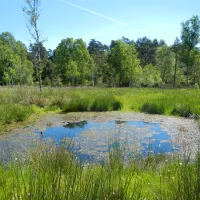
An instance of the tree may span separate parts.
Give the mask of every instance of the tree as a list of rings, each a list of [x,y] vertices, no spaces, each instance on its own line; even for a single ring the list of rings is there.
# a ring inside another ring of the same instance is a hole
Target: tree
[[[116,40],[118,41],[112,41],[111,43],[111,47],[112,47],[108,56],[108,58],[109,70],[111,74],[110,77],[110,85],[113,86],[135,86],[139,84],[139,80],[142,70],[140,66],[140,62],[138,58],[137,57],[137,53],[134,45],[132,44],[130,45],[121,40]]]
[[[15,84],[20,84],[20,85],[29,83],[30,85],[32,82],[32,64],[27,58],[27,50],[25,46],[22,42],[18,41],[16,41],[14,37],[9,33],[5,32],[0,35],[0,83],[10,85],[11,87]]]
[[[134,41],[132,41],[129,39],[123,36],[122,39],[122,41],[126,43],[127,44],[135,44]]]
[[[36,44],[35,42],[34,44],[30,44],[29,49],[29,55],[28,53],[29,58],[32,62],[34,67],[34,73],[33,75],[34,81],[39,82],[40,72],[41,74],[41,79],[42,83],[44,79],[43,75],[45,72],[43,71],[48,61],[48,54],[46,49],[43,45],[42,43]],[[39,69],[37,65],[38,63],[38,47],[40,50],[40,67]],[[39,48],[38,46],[39,44]]]
[[[42,44],[47,40],[43,38],[41,38],[40,32],[39,34],[38,22],[40,15],[40,5],[41,1],[39,0],[26,0],[27,7],[25,7],[24,6],[23,11],[26,15],[28,23],[27,27],[32,38],[37,47],[37,52],[35,56],[36,63],[35,63],[38,70],[38,74],[39,84],[40,91],[42,91],[42,80],[41,73],[42,75],[41,58],[41,44]]]
[[[187,79],[186,84],[188,88],[189,85],[189,75],[190,71],[189,66],[190,68],[190,62],[191,52],[194,48],[199,42],[200,34],[200,21],[198,16],[193,16],[192,18],[188,20],[184,23],[184,22],[180,25],[182,26],[181,35],[181,39],[186,52],[185,57],[185,62],[187,70]]]
[[[142,78],[143,76],[142,82],[143,86],[150,87],[152,87],[159,86],[162,81],[161,77],[160,76],[160,71],[154,66],[150,64],[150,65],[145,66],[143,69],[143,74]]]
[[[88,52],[89,50],[90,55],[93,60],[95,68],[94,69],[94,86],[100,84],[102,84],[103,80],[105,80],[105,73],[107,66],[107,59],[108,51],[109,47],[106,45],[104,45],[100,42],[93,39],[89,42],[88,48]]]
[[[157,51],[156,52],[156,65],[160,71],[162,80],[163,82],[168,83],[172,82],[173,77],[173,73],[172,70],[175,62],[175,58],[174,54],[168,46],[164,45],[165,46],[158,47]]]
[[[191,83],[195,86],[197,82],[198,78],[199,80],[200,64],[200,52],[198,48],[196,46],[191,52],[190,56],[190,60],[191,76]]]
[[[77,85],[85,85],[92,84],[94,73],[94,64],[87,49],[85,44],[82,39],[78,39],[74,40],[73,38],[66,38],[68,39],[63,39],[56,49],[55,54],[56,61],[57,67],[57,73],[60,74],[62,81],[64,84]]]
[[[194,67],[193,74],[193,83],[195,87],[197,83],[200,87],[200,52],[199,50],[196,56]]]
[[[173,51],[175,55],[175,59],[174,72],[174,77],[173,84],[175,88],[176,85],[176,79],[177,71],[178,57],[181,50],[181,45],[180,41],[178,37],[176,37],[176,38],[173,45],[172,46],[172,51]]]
[[[33,63],[29,60],[28,59],[28,55],[26,46],[21,42],[19,41],[17,41],[15,45],[16,47],[16,53],[19,57],[19,59],[18,63],[15,67],[15,77],[16,83],[22,85],[27,84],[31,85],[33,81],[33,76],[32,78],[33,72]]]
[[[139,38],[135,43],[138,54],[138,56],[141,62],[141,66],[144,67],[147,65],[151,64],[154,65],[156,64],[156,51],[159,46],[163,46],[165,44],[164,40],[157,41],[157,39],[155,39],[152,41],[146,37],[142,37],[144,38]]]

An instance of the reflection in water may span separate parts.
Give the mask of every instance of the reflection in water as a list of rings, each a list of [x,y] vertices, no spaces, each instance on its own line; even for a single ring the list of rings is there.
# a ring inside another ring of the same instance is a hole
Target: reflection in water
[[[73,123],[69,122],[63,126],[55,127],[48,127],[43,133],[41,137],[43,141],[50,138],[52,139],[59,145],[62,138],[73,138],[73,142],[75,143],[75,155],[81,158],[88,160],[92,160],[96,159],[103,160],[104,156],[112,149],[118,147],[124,146],[128,149],[129,153],[133,153],[137,152],[144,156],[150,153],[156,154],[165,153],[169,153],[173,151],[173,148],[169,136],[166,132],[162,130],[159,124],[137,121],[122,121],[119,120],[115,121],[110,121],[106,123],[100,123],[89,121],[82,121]],[[39,130],[37,130],[36,133],[41,135]]]
[[[75,122],[67,122],[67,124],[66,124],[62,127],[73,129],[77,127],[81,128],[85,128],[84,127],[87,123],[87,121],[83,120],[85,121]]]
[[[117,120],[114,122],[117,124],[122,124],[127,123],[127,121],[123,121]]]

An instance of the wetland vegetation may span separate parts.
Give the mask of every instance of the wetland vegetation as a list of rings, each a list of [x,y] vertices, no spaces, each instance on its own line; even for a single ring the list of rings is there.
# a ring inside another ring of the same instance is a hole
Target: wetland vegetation
[[[125,150],[119,141],[119,135],[115,134],[114,139],[106,151],[108,156],[101,162],[83,162],[77,155],[74,149],[75,144],[73,140],[62,141],[58,144],[51,144],[43,140],[49,134],[39,130],[40,139],[36,138],[36,142],[28,146],[25,135],[20,132],[13,137],[18,138],[22,144],[18,145],[18,149],[8,140],[5,144],[0,138],[0,199],[5,200],[12,199],[21,200],[42,199],[46,200],[77,199],[98,199],[107,200],[111,199],[160,200],[200,200],[200,173],[199,130],[196,126],[200,116],[200,50],[198,46],[200,39],[200,19],[196,14],[186,21],[181,23],[181,33],[180,38],[177,37],[172,45],[168,45],[163,39],[150,39],[145,36],[134,40],[124,37],[120,39],[111,41],[109,46],[91,38],[87,46],[82,38],[63,38],[55,49],[46,49],[44,45],[47,40],[41,36],[39,19],[42,9],[40,9],[41,0],[25,0],[25,4],[22,10],[27,20],[27,27],[32,40],[28,48],[21,41],[17,41],[11,33],[7,32],[0,33],[0,135],[8,139],[16,125],[36,121],[46,113],[63,115],[74,112],[97,112],[118,111],[116,115],[127,112],[126,123],[139,123],[146,118],[142,116],[139,121],[131,121],[133,116],[128,113],[146,113],[148,118],[153,118],[153,114],[157,114],[157,121],[167,125],[171,131],[170,133],[163,131],[159,124],[150,120],[144,123],[154,123],[154,128],[145,128],[146,132],[157,131],[163,132],[165,143],[169,147],[168,154],[162,154],[152,155],[149,150],[145,156]],[[170,140],[178,141],[188,153],[180,155],[171,154],[173,149]],[[68,122],[61,126],[62,130],[76,126],[83,128],[88,121],[78,121],[76,116],[74,121]],[[60,1],[69,5],[86,11],[120,24],[124,23],[68,2]],[[111,124],[119,125],[123,123],[120,116],[116,119],[110,119]],[[141,127],[137,127],[138,132],[131,132],[140,138],[142,133]],[[92,147],[101,146],[96,145],[99,141],[95,138],[96,143],[92,143],[92,139],[87,141]],[[49,24],[54,25],[50,16],[44,27]],[[18,150],[27,145],[29,148],[26,152]],[[176,116],[176,120],[167,119],[166,116]],[[182,117],[182,122],[178,121],[177,117]],[[99,135],[105,139],[103,131]],[[155,144],[161,146],[160,140]],[[134,29],[129,32],[138,32]]]
[[[159,155],[151,157],[151,156],[140,159],[134,158],[130,158],[125,164],[120,147],[110,150],[109,157],[104,164],[95,163],[91,164],[82,163],[76,159],[74,155],[70,150],[70,145],[56,148],[53,146],[47,148],[43,147],[33,149],[25,159],[18,157],[13,157],[13,161],[6,166],[0,165],[0,199],[6,199],[83,199],[133,199],[137,200],[142,199],[164,199],[168,200],[187,199],[200,199],[200,188],[199,184],[200,178],[200,158],[199,153],[192,162],[189,158],[181,159],[174,157]]]
[[[200,161],[199,154],[194,158],[162,155],[147,156],[140,158],[136,156],[124,162],[123,151],[120,147],[110,149],[108,158],[103,163],[85,163],[77,159],[67,144],[58,148],[42,146],[30,149],[25,157],[13,154],[10,162],[6,165],[2,163],[0,169],[0,199],[146,199],[200,199],[200,193],[199,181],[200,173]],[[121,112],[144,112],[154,114],[160,114],[194,118],[198,119],[200,112],[200,104],[199,100],[200,93],[198,89],[166,89],[122,88],[43,88],[42,94],[36,87],[15,87],[13,88],[1,87],[0,99],[1,103],[1,126],[5,132],[6,125],[20,121],[26,120],[32,115],[41,115],[48,112],[61,113],[83,111],[107,111],[118,110]]]
[[[129,111],[150,113],[151,114],[158,114],[178,116],[183,117],[198,118],[200,114],[200,90],[196,89],[165,89],[147,88],[149,89],[141,88],[68,88],[52,88],[46,87],[41,94],[36,87],[15,87],[17,88],[0,87],[0,103],[1,101],[0,110],[1,115],[0,118],[0,122],[3,126],[14,122],[26,120],[31,114],[38,113],[43,113],[52,111],[60,113],[90,111],[110,111],[119,110],[123,112]]]

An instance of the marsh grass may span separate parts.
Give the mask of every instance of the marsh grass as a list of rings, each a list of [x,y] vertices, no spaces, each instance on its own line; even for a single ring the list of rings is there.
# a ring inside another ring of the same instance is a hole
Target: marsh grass
[[[65,106],[64,112],[78,112],[89,111],[91,106],[91,97],[84,96],[79,94],[74,94],[75,95],[71,96],[71,99],[70,100]]]
[[[99,95],[101,96],[97,96],[94,100],[92,105],[91,108],[92,111],[106,111],[121,110],[122,108],[122,103],[118,100],[115,99],[115,97],[108,95]]]
[[[33,115],[34,110],[29,106],[27,106],[19,104],[3,104],[5,105],[0,105],[0,121],[4,124],[9,124],[15,122],[23,121],[27,119],[32,113]]]
[[[189,104],[184,104],[186,105],[182,104],[176,104],[173,109],[172,108],[171,114],[174,115],[182,117],[189,117],[193,115],[193,113],[191,109]]]
[[[146,113],[153,114],[164,114],[164,105],[160,103],[155,103],[155,102],[153,103],[147,102],[144,104],[143,105],[141,109],[141,111]]]
[[[155,199],[172,200],[181,199],[185,200],[192,199],[196,200],[200,198],[200,188],[199,184],[200,178],[200,154],[197,155],[195,160],[189,162],[189,159],[183,160],[163,155],[157,155],[135,159],[130,159],[124,163],[123,151],[120,146],[110,149],[108,158],[104,164],[80,162],[76,158],[71,150],[71,144],[67,145],[63,145],[58,148],[54,146],[44,147],[39,147],[30,151],[25,160],[13,157],[13,161],[5,165],[0,165],[0,199],[4,200],[11,199],[23,199],[27,200],[38,199],[70,199],[121,199],[129,199],[133,200],[144,199]]]
[[[110,111],[117,110],[128,111],[143,112],[153,114],[159,114],[198,118],[200,115],[200,89],[159,89],[129,88],[44,88],[42,93],[39,92],[38,88],[32,87],[10,88],[0,87],[0,115],[1,113],[0,123],[5,124],[27,119],[31,107],[43,110],[44,112],[53,111],[67,112],[90,111]],[[19,114],[24,108],[24,115],[20,113],[18,118],[14,116],[19,108]]]

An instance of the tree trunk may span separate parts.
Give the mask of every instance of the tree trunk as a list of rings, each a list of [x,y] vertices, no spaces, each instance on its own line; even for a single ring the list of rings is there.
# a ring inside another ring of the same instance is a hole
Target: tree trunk
[[[196,68],[194,64],[194,76],[193,83],[195,87],[196,81]]]
[[[38,69],[39,75],[38,73],[39,77],[39,87],[41,93],[42,91],[42,84],[41,71],[41,60],[40,53],[41,55],[40,49],[40,45],[38,42]]]
[[[187,67],[186,65],[187,69],[187,75],[186,86],[189,87],[189,66],[190,52],[191,50],[188,51],[187,60]]]
[[[13,88],[14,83],[13,76],[11,76],[11,88]]]
[[[41,93],[42,91],[42,82],[40,68],[39,70],[39,87]]]
[[[173,84],[175,88],[176,84],[176,79],[177,65],[177,53],[176,56],[175,64],[174,75],[174,84]]]
[[[186,86],[189,87],[189,64],[187,62],[187,75]]]

